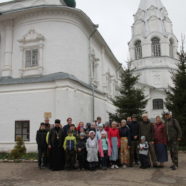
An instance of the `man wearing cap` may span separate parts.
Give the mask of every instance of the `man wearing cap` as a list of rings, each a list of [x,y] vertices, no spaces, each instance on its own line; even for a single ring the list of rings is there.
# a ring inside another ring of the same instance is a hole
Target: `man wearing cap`
[[[141,138],[141,136],[145,136],[146,140],[149,144],[150,159],[151,159],[154,168],[158,167],[157,164],[157,160],[155,151],[154,142],[154,129],[153,125],[148,118],[148,115],[147,114],[143,114],[142,116],[142,120],[139,124],[139,138]]]
[[[168,144],[170,151],[170,153],[173,165],[170,167],[172,170],[176,170],[178,167],[178,154],[179,142],[181,141],[182,135],[182,131],[178,121],[176,119],[172,118],[172,114],[170,112],[166,112],[164,116],[165,116],[165,122],[166,128],[168,139]]]
[[[138,155],[137,150],[139,138],[139,124],[137,120],[137,117],[134,113],[132,116],[132,120],[128,125],[130,129],[131,135],[131,142],[130,157],[130,167],[134,166],[133,165],[134,159],[135,161],[135,163],[138,164]]]
[[[48,143],[48,148],[49,148],[51,153],[49,154],[51,155],[50,160],[50,168],[55,171],[56,170],[62,170],[64,169],[65,159],[65,155],[63,147],[64,139],[64,133],[62,128],[61,127],[60,120],[56,119],[55,122],[55,127],[51,129],[49,136]]]

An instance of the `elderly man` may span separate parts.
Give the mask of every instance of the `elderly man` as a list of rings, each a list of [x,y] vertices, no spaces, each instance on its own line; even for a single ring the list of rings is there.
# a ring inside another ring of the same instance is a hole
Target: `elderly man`
[[[182,135],[182,131],[180,126],[177,120],[173,118],[172,119],[172,114],[168,112],[166,112],[165,115],[165,122],[166,128],[168,139],[168,144],[170,151],[170,153],[173,165],[170,167],[172,170],[176,170],[178,167],[178,155],[179,141],[181,141]]]
[[[154,130],[153,125],[148,118],[148,115],[147,114],[143,114],[142,116],[142,120],[139,124],[139,138],[142,138],[140,137],[145,136],[146,140],[149,144],[150,159],[151,159],[153,166],[153,167],[157,168],[158,167],[157,164],[157,160],[155,152],[154,143],[154,132],[153,132]]]

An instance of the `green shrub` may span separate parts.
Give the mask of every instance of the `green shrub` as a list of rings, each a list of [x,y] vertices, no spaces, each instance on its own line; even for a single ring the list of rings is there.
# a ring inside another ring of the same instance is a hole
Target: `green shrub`
[[[16,144],[13,150],[11,151],[10,156],[11,158],[15,159],[19,159],[23,157],[23,155],[27,154],[26,153],[26,149],[23,139],[21,137],[17,137],[16,140]]]

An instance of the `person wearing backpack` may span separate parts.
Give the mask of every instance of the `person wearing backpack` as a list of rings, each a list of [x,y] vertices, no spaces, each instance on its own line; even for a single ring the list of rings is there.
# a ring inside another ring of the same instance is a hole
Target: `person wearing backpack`
[[[66,167],[68,170],[72,170],[75,169],[76,157],[76,138],[77,137],[73,136],[73,131],[69,130],[68,132],[68,136],[66,137],[65,138],[64,144],[63,146],[66,153]]]
[[[166,112],[164,116],[165,116],[165,121],[166,129],[168,140],[168,146],[170,150],[170,153],[173,165],[170,167],[172,170],[176,170],[178,167],[178,156],[179,142],[181,141],[182,135],[182,131],[179,123],[176,119],[172,118],[172,116],[170,112]]]

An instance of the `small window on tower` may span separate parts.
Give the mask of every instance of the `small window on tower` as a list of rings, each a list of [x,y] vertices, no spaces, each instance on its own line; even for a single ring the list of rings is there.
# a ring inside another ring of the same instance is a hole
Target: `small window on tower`
[[[153,110],[162,110],[164,108],[164,104],[163,99],[154,99],[153,102]]]
[[[152,55],[156,57],[157,57],[161,56],[161,52],[160,39],[156,37],[152,38],[151,42],[152,40]]]
[[[169,46],[169,53],[170,57],[174,57],[174,46],[173,45],[174,43],[172,39],[170,39],[169,43],[170,41]]]
[[[33,49],[29,50],[26,50],[25,53],[25,66],[28,67],[33,67],[38,66],[38,59],[39,53],[38,49]]]
[[[135,59],[141,59],[142,57],[142,50],[141,41],[139,40],[135,42]]]

